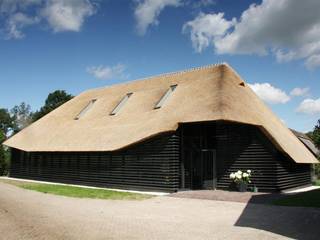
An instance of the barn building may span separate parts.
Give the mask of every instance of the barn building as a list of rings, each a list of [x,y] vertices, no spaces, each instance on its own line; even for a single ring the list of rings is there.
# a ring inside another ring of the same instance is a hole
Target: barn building
[[[124,189],[172,192],[184,189],[229,189],[232,183],[228,176],[233,171],[250,169],[253,173],[251,182],[263,191],[276,191],[311,184],[311,165],[318,162],[314,154],[282,123],[228,64],[217,64],[149,78],[92,90],[84,92],[50,113],[9,139],[4,144],[12,149],[11,177]]]

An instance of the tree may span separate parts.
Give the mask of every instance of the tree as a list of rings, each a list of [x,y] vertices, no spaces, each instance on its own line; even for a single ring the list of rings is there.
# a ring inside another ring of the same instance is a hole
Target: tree
[[[33,121],[35,121],[41,118],[50,112],[63,104],[73,98],[73,96],[67,93],[63,90],[56,90],[48,95],[48,96],[43,107],[41,107],[39,111],[35,112],[33,116]]]
[[[319,119],[313,130],[313,131],[307,133],[307,136],[311,138],[317,147],[320,149],[320,119]]]
[[[10,115],[8,110],[3,108],[1,109],[0,110],[0,175],[7,173],[8,161],[8,152],[4,147],[2,144],[5,140],[7,137],[8,133],[12,130],[14,125],[12,117]]]
[[[319,119],[313,131],[309,132],[307,135],[312,139],[316,146],[320,149],[320,119]],[[315,173],[315,174],[319,179],[320,177],[320,163],[314,165]],[[320,160],[320,156],[318,156],[319,161]]]
[[[13,129],[14,125],[14,122],[11,116],[10,115],[9,111],[7,109],[1,108],[0,111],[0,129],[5,136],[7,135],[9,131]]]
[[[7,168],[7,164],[6,153],[4,148],[2,144],[3,142],[6,138],[6,137],[2,129],[0,129],[0,176],[4,174],[5,173],[6,173]]]
[[[312,138],[318,148],[320,148],[320,119],[319,119],[316,126],[315,127],[312,136],[313,134]]]
[[[32,114],[30,105],[29,105],[24,102],[23,102],[19,105],[17,105],[12,108],[10,112],[11,112],[11,116],[13,120],[14,125],[13,128],[14,133],[16,133],[18,132],[32,123]]]

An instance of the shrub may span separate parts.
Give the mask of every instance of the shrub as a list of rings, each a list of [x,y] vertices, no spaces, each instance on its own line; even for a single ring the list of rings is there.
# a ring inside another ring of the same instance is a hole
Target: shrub
[[[251,170],[244,171],[244,172],[240,170],[237,170],[239,171],[230,174],[230,179],[234,180],[232,181],[236,183],[242,183],[240,182],[247,183],[251,183],[250,176],[251,178]]]

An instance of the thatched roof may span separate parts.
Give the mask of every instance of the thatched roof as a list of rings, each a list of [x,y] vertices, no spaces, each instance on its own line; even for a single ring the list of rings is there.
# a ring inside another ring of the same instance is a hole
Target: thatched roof
[[[312,139],[311,139],[305,134],[292,129],[290,129],[295,135],[316,157],[320,156],[320,152],[318,148],[317,148]]]
[[[318,162],[310,152],[294,135],[271,111],[244,82],[232,68],[226,64],[219,64],[149,78],[103,88],[90,90],[82,93],[6,141],[4,144],[11,147],[27,151],[110,151],[117,150],[164,132],[175,131],[178,127],[179,123],[224,120],[255,125],[259,126],[262,130],[281,151],[285,153],[298,163],[313,163]],[[161,108],[154,109],[155,105],[168,89],[174,84],[178,85],[172,94]],[[109,114],[127,93],[133,93],[117,115]],[[75,117],[94,99],[96,100],[90,109],[79,119],[75,121]]]

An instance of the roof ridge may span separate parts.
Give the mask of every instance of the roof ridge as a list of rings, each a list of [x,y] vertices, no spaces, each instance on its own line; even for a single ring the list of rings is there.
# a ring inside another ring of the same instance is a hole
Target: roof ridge
[[[226,62],[217,62],[219,63],[210,64],[202,66],[189,68],[187,69],[181,70],[165,73],[163,73],[156,75],[140,78],[131,80],[124,82],[114,84],[106,86],[98,87],[99,88],[94,88],[84,91],[86,92],[91,91],[100,90],[114,86],[119,85],[126,84],[138,81],[149,80],[154,78],[165,77],[169,77],[187,73],[197,71],[211,68],[216,67],[223,66],[227,66],[231,68],[232,69],[228,63]]]
[[[160,74],[143,78],[137,79],[135,80],[146,80],[151,78],[162,77],[172,76],[180,74],[182,74],[195,71],[206,69],[214,67],[216,67],[224,65],[230,66],[225,62],[221,62],[221,63],[210,64],[202,66],[189,68],[187,69],[181,70],[165,73]]]

